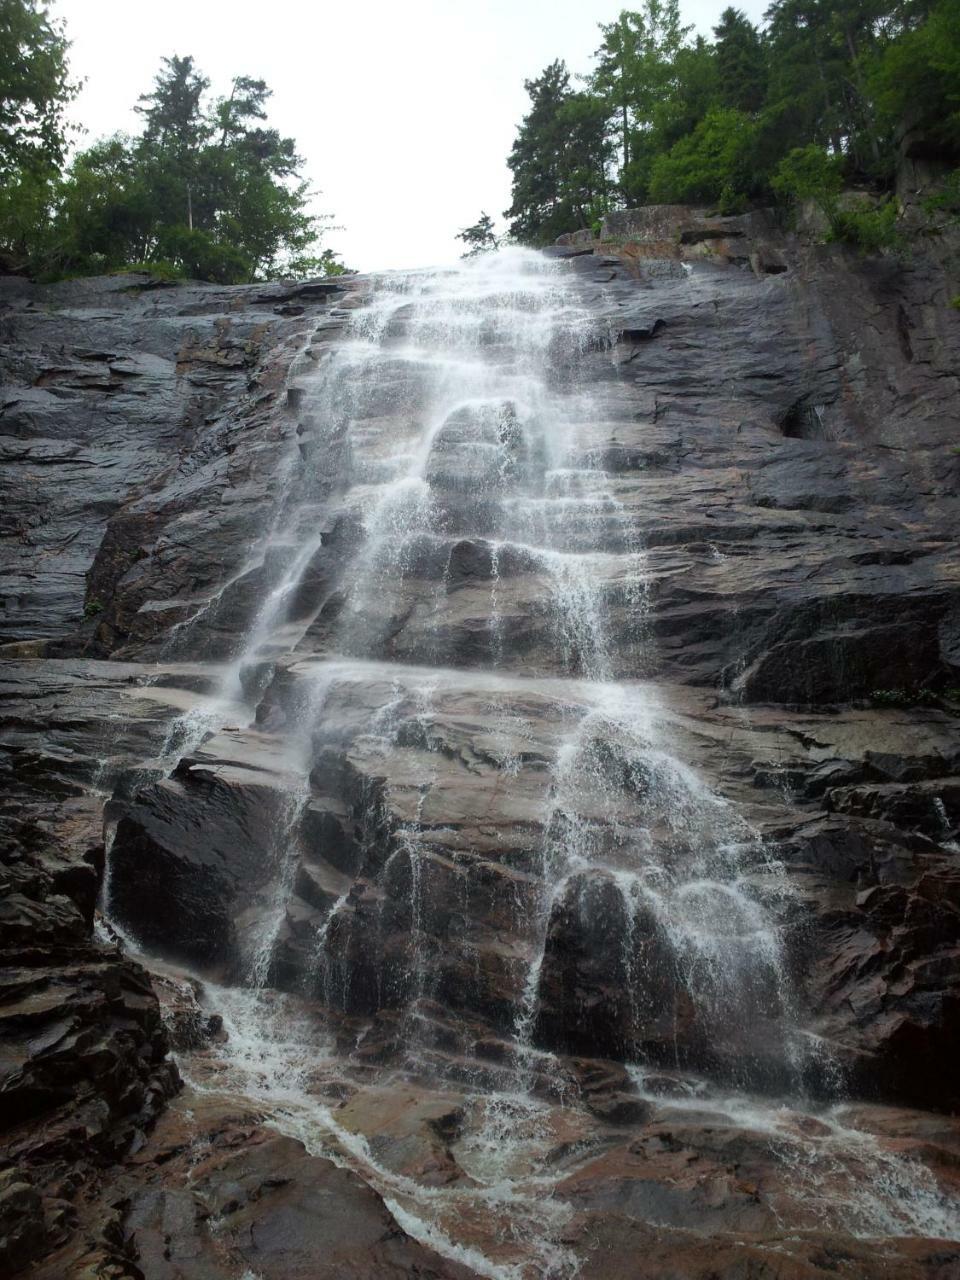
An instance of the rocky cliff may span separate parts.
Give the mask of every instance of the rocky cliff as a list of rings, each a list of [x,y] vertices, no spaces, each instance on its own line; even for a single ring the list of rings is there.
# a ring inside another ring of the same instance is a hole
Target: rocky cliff
[[[950,1276],[959,1270],[955,1056],[960,1048],[960,593],[957,315],[942,247],[873,262],[786,236],[762,220],[662,208],[611,216],[600,243],[573,237],[540,263],[438,276],[242,287],[160,286],[141,276],[43,286],[0,280],[0,438],[4,467],[2,709],[4,859],[0,1257],[36,1276],[467,1276]],[[282,1138],[263,1126],[298,1035],[297,1098],[280,1098]],[[235,992],[259,992],[258,1069],[245,1066],[251,1023]],[[489,1173],[490,1150],[517,1140],[516,1166]],[[854,1193],[864,1179],[888,1188],[867,1206]]]

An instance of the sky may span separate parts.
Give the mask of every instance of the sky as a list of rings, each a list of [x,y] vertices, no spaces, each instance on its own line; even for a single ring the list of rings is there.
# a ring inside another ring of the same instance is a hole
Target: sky
[[[486,210],[504,230],[502,212],[510,204],[510,173],[504,162],[529,101],[522,85],[558,57],[574,72],[587,72],[599,42],[598,23],[612,21],[624,3],[581,0],[167,0],[150,6],[136,0],[53,0],[52,12],[66,21],[72,70],[86,82],[72,109],[73,119],[87,130],[86,142],[118,130],[136,132],[140,121],[132,109],[139,95],[149,89],[162,56],[191,54],[218,92],[227,92],[234,75],[263,78],[274,91],[269,122],[296,139],[315,198],[314,211],[334,216],[324,241],[348,266],[365,272],[449,263],[465,248],[454,237]],[[683,19],[707,36],[729,0],[680,0]],[[737,6],[758,22],[768,0],[742,0]]]

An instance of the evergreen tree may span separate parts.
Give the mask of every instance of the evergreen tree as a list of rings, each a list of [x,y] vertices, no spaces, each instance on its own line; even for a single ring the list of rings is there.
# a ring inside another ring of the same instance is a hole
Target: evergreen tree
[[[177,57],[162,58],[162,68],[155,78],[153,92],[141,96],[135,110],[144,117],[145,125],[140,144],[147,151],[184,162],[194,155],[210,136],[211,126],[202,109],[203,98],[210,85],[209,80],[196,71],[192,57]]]
[[[591,87],[594,93],[603,99],[618,129],[623,170],[630,165],[630,134],[632,129],[633,103],[632,89],[637,79],[636,56],[642,33],[642,20],[638,14],[623,10],[615,23],[599,26],[604,39],[595,56],[599,59],[591,80]]]
[[[606,110],[603,103],[591,95],[571,91],[568,71],[561,60],[550,64],[538,79],[524,83],[531,100],[531,108],[522,123],[507,162],[513,173],[512,204],[503,216],[511,219],[510,233],[525,243],[546,243],[571,226],[588,226],[594,203],[605,196],[608,185],[606,172],[609,150],[606,134]]]
[[[897,13],[896,35],[886,40],[865,74],[875,97],[883,128],[889,137],[899,125],[924,131],[934,144],[943,148],[944,157],[960,165],[960,0],[939,0],[923,10],[923,20],[919,20],[915,7]]]
[[[672,82],[656,108],[649,140],[651,152],[657,154],[670,147],[681,138],[690,133],[719,100],[716,59],[713,47],[702,37],[698,36],[694,44],[681,46],[674,60]]]
[[[647,0],[638,10],[622,10],[615,21],[603,25],[588,94],[573,95],[565,67],[557,62],[528,87],[533,101],[509,159],[514,172],[513,231],[534,242],[593,221],[594,210],[613,199],[636,205],[647,200],[698,200],[733,210],[754,199],[797,198],[798,164],[828,163],[838,182],[870,181],[880,189],[890,184],[903,131],[917,129],[946,162],[960,162],[960,0],[772,0],[761,33],[738,8],[726,7],[715,28],[713,45],[700,38],[691,44],[674,0]],[[844,221],[837,203],[832,233],[867,247],[890,243],[897,210],[888,204],[876,211],[874,227],[863,210]],[[605,153],[593,128],[598,111],[604,116],[608,142]]]
[[[718,25],[714,28],[718,103],[724,107],[751,114],[758,113],[766,100],[767,80],[766,52],[759,32],[740,10],[728,6],[722,14]]]
[[[499,240],[494,231],[493,219],[485,212],[481,211],[480,217],[476,223],[460,231],[456,237],[468,246],[467,252],[460,256],[464,258],[471,258],[484,253],[495,251],[499,246]]]

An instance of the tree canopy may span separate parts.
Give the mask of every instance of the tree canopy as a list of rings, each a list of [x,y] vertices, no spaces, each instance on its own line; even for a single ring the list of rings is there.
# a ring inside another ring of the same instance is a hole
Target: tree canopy
[[[546,243],[562,231],[591,224],[599,206],[696,200],[730,212],[754,202],[785,197],[791,181],[776,181],[781,166],[797,151],[811,169],[810,147],[846,181],[888,190],[904,132],[919,129],[947,164],[960,164],[960,0],[772,0],[761,29],[734,6],[721,11],[709,42],[681,23],[677,0],[645,0],[638,10],[622,10],[614,21],[600,24],[601,40],[592,70],[579,78],[586,88],[574,91],[566,66],[556,61],[526,85],[532,107],[522,123],[508,161],[514,177],[510,232],[525,243]],[[569,112],[576,99],[576,130]]]
[[[14,181],[21,170],[44,171],[62,162],[65,145],[64,112],[78,88],[70,79],[67,62],[68,43],[61,26],[51,21],[47,12],[33,0],[0,0],[0,182]]]
[[[508,160],[513,176],[513,202],[504,216],[511,219],[510,234],[523,241],[549,240],[572,226],[588,226],[592,211],[607,197],[608,184],[606,171],[610,154],[606,103],[592,94],[571,89],[569,73],[563,61],[554,61],[537,80],[524,82],[532,104],[520,127]]]
[[[270,88],[261,80],[238,75],[224,96],[212,96],[210,82],[187,56],[164,57],[152,87],[135,106],[143,125],[138,136],[113,135],[78,152],[64,171],[63,112],[74,91],[66,70],[66,39],[32,0],[0,0],[0,177],[7,180],[0,198],[0,251],[43,275],[84,274],[135,266],[228,284],[283,275],[330,274],[344,270],[330,249],[319,250],[322,219],[310,212],[311,196],[294,140],[267,125]]]

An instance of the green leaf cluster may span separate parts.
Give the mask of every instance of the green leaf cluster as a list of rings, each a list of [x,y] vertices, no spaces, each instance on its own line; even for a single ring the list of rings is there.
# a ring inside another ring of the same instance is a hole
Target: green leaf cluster
[[[10,263],[46,278],[157,266],[176,275],[224,283],[343,271],[332,250],[319,248],[324,219],[314,215],[295,142],[267,125],[270,90],[264,81],[238,75],[226,96],[211,96],[210,85],[189,56],[165,58],[149,92],[142,95],[137,106],[143,128],[137,137],[115,134],[80,151],[64,171],[63,110],[75,90],[66,76],[66,39],[32,0],[0,0],[0,178],[0,251]]]
[[[514,176],[510,232],[521,241],[544,244],[560,232],[587,225],[588,198],[599,194],[611,207],[693,201],[729,212],[757,202],[817,200],[828,213],[831,235],[871,252],[895,244],[897,209],[891,201],[865,199],[860,207],[839,206],[839,191],[849,183],[881,194],[889,189],[903,140],[916,135],[947,164],[960,164],[960,0],[772,0],[761,29],[733,6],[722,11],[709,42],[682,25],[677,0],[645,0],[640,9],[621,11],[615,21],[600,25],[601,40],[592,70],[579,78],[585,87],[575,91],[565,65],[555,62],[526,86],[532,100],[508,161]],[[592,121],[588,146],[569,120],[574,98],[578,120]]]
[[[34,0],[0,0],[0,186],[17,181],[21,174],[44,175],[61,163],[65,147],[65,109],[80,87],[70,80],[67,61],[68,42],[61,25],[51,20],[47,11]]]

